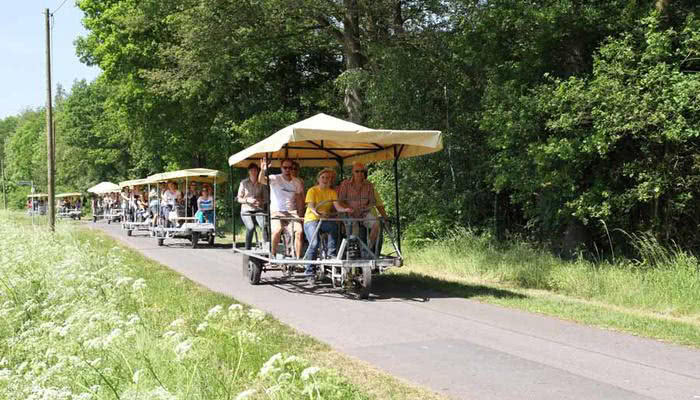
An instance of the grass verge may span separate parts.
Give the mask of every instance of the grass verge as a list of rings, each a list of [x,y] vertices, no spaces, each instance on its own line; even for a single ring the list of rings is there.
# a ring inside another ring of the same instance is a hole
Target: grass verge
[[[600,327],[628,332],[633,334],[700,348],[700,264],[696,258],[680,250],[667,250],[656,244],[645,242],[646,255],[637,260],[619,260],[615,262],[591,262],[581,258],[573,261],[566,261],[523,243],[498,244],[486,237],[462,231],[439,243],[405,249],[406,266],[376,283],[380,287],[411,285],[422,288],[432,288],[457,296],[549,315]]]
[[[162,266],[117,244],[106,236],[69,224],[59,224],[53,236],[43,227],[32,227],[22,215],[0,213],[0,315],[0,399],[48,398],[65,399],[368,399],[437,399],[441,397],[393,378],[333,351],[327,346],[294,331],[263,312],[235,302],[225,296],[208,291]]]

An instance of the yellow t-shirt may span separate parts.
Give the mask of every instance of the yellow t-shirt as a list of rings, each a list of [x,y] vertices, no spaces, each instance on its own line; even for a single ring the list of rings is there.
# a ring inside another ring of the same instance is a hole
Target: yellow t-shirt
[[[333,201],[337,200],[338,196],[335,189],[329,188],[323,189],[317,185],[308,190],[305,201],[306,204],[312,203],[316,204],[316,210],[320,213],[330,213],[333,206]],[[307,206],[304,218],[305,223],[306,222],[316,221],[320,219],[313,212],[310,207]],[[326,201],[325,203],[319,206],[319,203]]]

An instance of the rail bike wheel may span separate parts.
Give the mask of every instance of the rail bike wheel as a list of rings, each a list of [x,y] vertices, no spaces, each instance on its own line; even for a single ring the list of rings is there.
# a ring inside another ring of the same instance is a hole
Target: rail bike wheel
[[[262,271],[262,262],[259,260],[253,258],[249,258],[248,263],[248,279],[250,284],[255,285],[259,284],[260,282]]]

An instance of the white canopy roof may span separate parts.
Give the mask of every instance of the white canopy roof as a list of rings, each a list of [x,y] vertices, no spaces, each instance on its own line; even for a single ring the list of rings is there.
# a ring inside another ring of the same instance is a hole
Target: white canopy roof
[[[263,140],[229,157],[229,165],[246,168],[251,162],[257,162],[266,154],[270,155],[269,160],[278,160],[289,158],[297,161],[303,166],[337,166],[340,159],[346,165],[356,162],[365,162],[393,160],[397,154],[400,159],[436,152],[442,149],[441,131],[425,130],[398,130],[372,129],[357,124],[324,114],[319,114],[284,128]]]
[[[122,188],[132,186],[137,186],[146,185],[150,183],[154,183],[156,181],[153,181],[147,178],[142,178],[144,179],[135,179],[131,180],[123,181],[119,183],[119,187]]]
[[[71,193],[66,193],[56,194],[55,196],[56,198],[75,197],[81,197],[82,195],[82,193],[78,192],[69,192]]]
[[[86,190],[91,193],[98,194],[103,194],[116,192],[120,192],[120,187],[114,183],[108,182],[102,182]]]
[[[152,175],[147,178],[145,178],[151,182],[160,182],[174,180],[184,180],[200,182],[215,183],[221,183],[226,181],[226,175],[217,170],[201,168],[194,168],[192,169],[188,169],[161,173]]]

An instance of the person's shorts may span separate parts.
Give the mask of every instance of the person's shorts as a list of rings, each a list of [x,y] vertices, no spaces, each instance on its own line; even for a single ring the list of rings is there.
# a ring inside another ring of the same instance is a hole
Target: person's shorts
[[[291,227],[295,233],[298,232],[303,232],[302,220],[299,216],[296,210],[292,211],[282,212],[272,212],[271,215],[272,218],[271,223],[271,228],[272,232],[276,232],[288,227]],[[294,218],[294,220],[288,219],[289,218]],[[286,218],[284,219],[277,219],[279,218]]]
[[[352,221],[348,220],[344,221],[346,230],[346,232],[352,232],[352,226],[354,222],[358,222],[362,226],[364,226],[368,231],[368,232],[372,230],[375,225],[379,222],[377,218],[373,215],[371,213],[367,213],[364,217],[351,217],[354,218],[363,218],[359,221]]]

